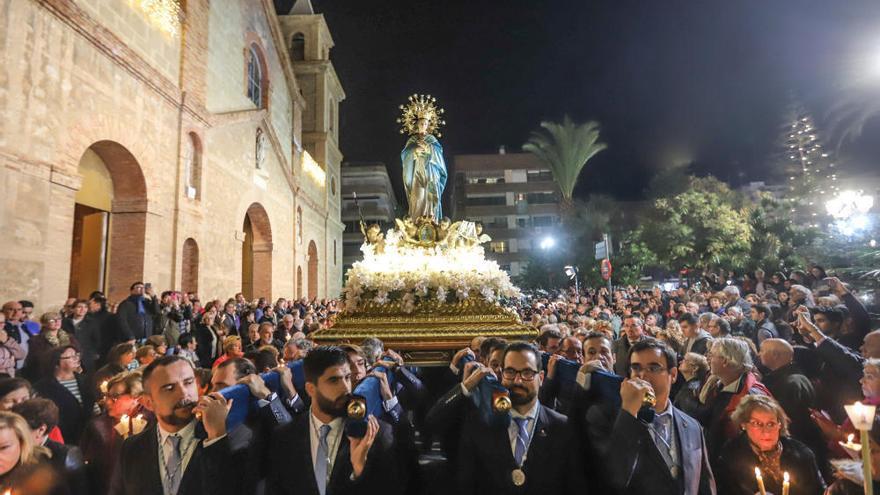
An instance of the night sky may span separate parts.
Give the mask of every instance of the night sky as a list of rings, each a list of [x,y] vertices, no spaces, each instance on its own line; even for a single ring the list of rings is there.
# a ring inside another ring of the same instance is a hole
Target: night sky
[[[340,109],[342,151],[347,161],[384,161],[399,187],[399,152],[404,142],[397,125],[398,107],[413,92],[433,94],[447,111],[442,141],[448,161],[457,153],[497,152],[499,145],[516,152],[542,119],[560,120],[565,113],[580,121],[593,119],[602,123],[602,138],[610,147],[591,161],[581,176],[576,195],[607,193],[623,199],[640,198],[652,174],[661,167],[688,163],[695,174],[711,173],[732,183],[767,178],[790,95],[796,95],[814,114],[825,142],[834,147],[839,132],[831,132],[835,105],[864,98],[880,102],[880,92],[869,85],[880,84],[880,3],[875,0],[740,0],[732,1],[556,0],[534,1],[442,0],[312,0],[317,13],[324,13],[336,45],[330,54],[347,96]],[[838,163],[853,173],[880,169],[880,117],[869,121],[860,137],[840,146]],[[275,0],[280,13],[292,0]]]

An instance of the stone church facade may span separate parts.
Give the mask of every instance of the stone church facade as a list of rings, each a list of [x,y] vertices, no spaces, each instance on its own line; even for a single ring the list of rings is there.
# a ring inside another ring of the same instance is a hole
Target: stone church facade
[[[59,307],[67,297],[84,297],[94,290],[103,290],[113,302],[125,297],[132,281],[148,281],[158,290],[173,288],[197,292],[204,298],[227,298],[240,291],[247,297],[336,297],[342,280],[342,229],[339,193],[338,106],[345,96],[328,56],[333,43],[323,17],[301,7],[294,15],[277,16],[271,0],[0,0],[0,233],[0,300],[30,299],[40,308]]]

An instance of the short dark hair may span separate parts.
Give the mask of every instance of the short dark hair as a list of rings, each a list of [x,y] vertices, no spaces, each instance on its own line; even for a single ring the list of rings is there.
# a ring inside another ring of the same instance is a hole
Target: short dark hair
[[[764,315],[764,318],[769,318],[773,316],[772,311],[768,305],[764,304],[757,304],[752,306],[755,310],[755,311]]]
[[[189,345],[189,343],[195,341],[195,337],[190,333],[189,332],[187,333],[181,334],[178,339],[178,343],[181,347],[185,347]]]
[[[830,322],[835,323],[842,323],[845,318],[843,311],[836,307],[818,306],[812,308],[812,314],[821,314],[827,318]]]
[[[107,362],[109,363],[116,364],[119,359],[125,354],[130,353],[134,354],[135,352],[134,346],[131,344],[123,342],[115,345],[110,349],[107,355]]]
[[[691,325],[698,325],[698,317],[691,313],[687,312],[678,316],[677,321],[680,323],[688,322]]]
[[[593,330],[592,330],[584,336],[584,341],[594,339],[603,339],[607,341],[611,346],[612,340],[607,334]]]
[[[490,354],[497,349],[506,347],[508,343],[505,339],[497,337],[488,337],[481,342],[480,347],[480,355],[487,359]]]
[[[227,360],[216,366],[215,372],[216,371],[226,367],[233,366],[235,367],[235,377],[236,381],[246,376],[257,373],[257,370],[254,364],[250,361],[244,358],[233,358]]]
[[[170,296],[174,294],[174,291],[166,290],[161,293],[160,299],[164,299],[166,297]]]
[[[148,390],[147,384],[152,374],[156,368],[161,367],[168,366],[177,362],[185,362],[192,368],[192,364],[189,360],[177,355],[169,355],[157,358],[143,369],[142,377],[145,391]]]
[[[34,303],[28,300],[20,300],[19,303],[22,307],[23,308],[34,308]]]
[[[22,388],[26,388],[31,394],[33,391],[31,383],[26,379],[18,377],[8,377],[0,379],[0,399],[13,392]]]
[[[547,345],[549,339],[553,338],[556,339],[562,339],[562,333],[559,331],[551,328],[541,332],[537,340],[538,343],[543,347]]]
[[[61,357],[64,352],[70,349],[74,349],[75,351],[79,352],[76,346],[70,344],[66,345],[60,346],[51,349],[48,358],[45,363],[44,373],[47,375],[53,375],[55,368],[59,366],[61,362]]]
[[[344,365],[348,363],[348,353],[338,346],[318,346],[311,350],[303,360],[303,369],[306,381],[317,385],[319,377],[329,368]]]
[[[94,293],[90,296],[89,300],[94,302],[100,305],[102,311],[107,311],[107,301],[106,297],[99,293]]]
[[[134,288],[138,285],[146,285],[141,281],[137,281],[133,283],[132,283],[130,287],[130,291],[135,289]]]
[[[521,342],[515,342],[510,344],[506,347],[502,357],[502,365],[506,359],[507,354],[511,352],[529,352],[533,354],[535,358],[537,370],[539,373],[542,369],[542,361],[540,351],[531,343],[519,341]]]
[[[274,369],[278,364],[278,352],[276,348],[270,345],[266,345],[259,348],[253,355],[253,362],[257,370],[261,372],[267,369]]]
[[[46,425],[46,432],[47,434],[58,425],[59,419],[59,410],[57,406],[53,401],[43,398],[31,398],[13,406],[11,411],[23,417],[32,430],[37,430],[41,425]]]
[[[647,350],[659,350],[666,360],[667,368],[668,369],[676,368],[678,365],[676,352],[668,345],[662,341],[652,337],[648,337],[641,340],[632,345],[629,352],[630,360],[633,354]]]
[[[729,335],[731,332],[731,326],[729,321],[723,318],[716,318],[713,322],[719,326],[720,332],[724,335]]]

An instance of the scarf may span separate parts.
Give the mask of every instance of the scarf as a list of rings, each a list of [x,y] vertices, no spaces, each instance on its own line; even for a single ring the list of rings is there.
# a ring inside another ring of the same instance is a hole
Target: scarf
[[[783,479],[783,473],[781,465],[781,456],[783,449],[781,442],[777,443],[776,447],[769,451],[761,451],[757,446],[750,442],[750,445],[758,460],[758,464],[761,470],[762,476],[766,479],[767,485],[773,487],[782,485]]]
[[[65,330],[59,330],[54,336],[49,332],[44,332],[43,334],[46,339],[52,347],[66,346],[70,344],[70,336]]]

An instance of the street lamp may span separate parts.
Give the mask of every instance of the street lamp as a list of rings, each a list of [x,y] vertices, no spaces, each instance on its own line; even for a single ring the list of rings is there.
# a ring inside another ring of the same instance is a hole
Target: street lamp
[[[556,243],[555,239],[549,236],[547,236],[542,239],[539,245],[542,250],[548,250],[554,247]]]
[[[578,277],[577,279],[578,271],[578,266],[568,265],[564,267],[564,273],[571,279],[575,282],[576,293],[580,299]]]

